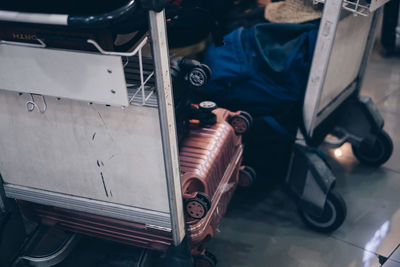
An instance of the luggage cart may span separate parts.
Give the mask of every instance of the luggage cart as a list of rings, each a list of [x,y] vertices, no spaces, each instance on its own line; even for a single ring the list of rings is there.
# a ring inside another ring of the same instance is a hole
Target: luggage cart
[[[299,131],[297,141],[294,147],[287,179],[290,189],[301,199],[299,211],[302,218],[307,225],[316,231],[327,232],[335,230],[343,223],[346,215],[346,205],[340,195],[334,191],[335,178],[322,158],[314,151],[308,148],[318,146],[324,142],[332,147],[338,147],[350,141],[355,156],[361,163],[371,166],[380,166],[390,158],[393,150],[393,143],[389,136],[383,129],[384,122],[377,109],[370,98],[359,96],[367,63],[372,50],[375,39],[375,31],[382,7],[388,0],[369,1],[359,0],[316,0],[320,3],[324,3],[324,8],[303,106],[303,129]]]
[[[184,266],[191,266],[192,260],[186,235],[178,154],[178,148],[165,21],[162,1],[138,1],[130,0],[125,6],[110,13],[87,17],[75,17],[63,14],[30,13],[5,10],[0,11],[0,22],[7,24],[56,26],[63,30],[73,27],[84,29],[94,26],[112,25],[115,21],[122,20],[137,10],[139,5],[148,12],[150,36],[143,35],[132,50],[121,52],[107,49],[94,38],[70,36],[63,38],[52,39],[45,35],[36,35],[23,32],[11,32],[11,37],[18,40],[0,39],[0,124],[1,146],[0,164],[1,176],[0,205],[3,215],[9,211],[8,203],[11,199],[75,211],[79,213],[93,215],[80,218],[86,220],[104,217],[125,221],[139,232],[140,238],[125,241],[143,247],[158,243],[152,248],[171,247],[168,256],[170,261],[177,259]],[[143,62],[143,55],[151,48],[155,71],[148,71]],[[60,47],[59,42],[68,42],[68,47]],[[51,256],[52,263],[58,261]],[[140,232],[143,228],[148,232]]]

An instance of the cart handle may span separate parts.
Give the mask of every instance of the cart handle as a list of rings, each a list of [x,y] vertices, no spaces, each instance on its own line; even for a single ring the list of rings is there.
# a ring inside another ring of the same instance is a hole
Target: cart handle
[[[132,15],[136,11],[137,7],[136,0],[132,0],[124,6],[109,12],[98,15],[90,16],[73,16],[65,14],[52,14],[32,13],[22,12],[8,11],[0,10],[0,21],[35,24],[57,25],[66,26],[85,28],[90,28],[105,27],[109,25],[117,20],[122,20]]]

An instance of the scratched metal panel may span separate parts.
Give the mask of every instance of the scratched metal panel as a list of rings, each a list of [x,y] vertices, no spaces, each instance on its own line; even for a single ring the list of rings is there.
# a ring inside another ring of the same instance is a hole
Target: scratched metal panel
[[[132,106],[126,108],[110,107],[71,100],[46,97],[47,111],[43,114],[37,111],[27,112],[25,102],[30,99],[28,94],[19,95],[14,92],[0,91],[0,171],[5,183],[23,186],[113,203],[131,206],[163,212],[169,212],[168,198],[162,147],[158,109]],[[37,101],[40,106],[40,97]]]
[[[123,67],[120,56],[106,56],[98,54],[28,47],[2,44],[0,47],[0,89],[13,91],[39,94],[105,104],[120,106],[125,106],[129,105]]]
[[[332,50],[331,52],[329,64],[319,106],[319,112],[323,109],[341,93],[346,88],[355,80],[358,75],[360,67],[363,57],[373,17],[372,15],[367,17],[361,16],[348,15],[339,22]]]

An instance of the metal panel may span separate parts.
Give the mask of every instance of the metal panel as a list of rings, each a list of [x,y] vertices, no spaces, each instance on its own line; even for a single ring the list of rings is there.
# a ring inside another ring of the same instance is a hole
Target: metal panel
[[[181,243],[185,235],[185,228],[180,175],[177,138],[174,110],[173,96],[171,84],[169,61],[168,43],[166,34],[165,15],[164,11],[157,13],[150,10],[149,15],[151,36],[153,43],[153,54],[155,65],[156,82],[158,93],[160,121],[162,136],[165,166],[168,188],[169,202],[174,243],[176,245]]]
[[[340,17],[341,0],[328,0],[325,5],[315,52],[307,88],[304,103],[303,114],[305,126],[308,135],[312,136],[315,127],[327,117],[333,111],[352,93],[359,88],[356,86],[351,86],[357,79],[362,69],[361,67],[371,32],[370,30],[374,20],[375,14],[367,17],[363,16],[355,16],[345,11]]]
[[[333,47],[331,52],[331,56],[322,93],[318,112],[323,109],[357,78],[359,72],[371,26],[373,15],[367,17],[350,15],[342,19],[339,23]]]
[[[0,47],[0,89],[27,93],[31,93],[105,104],[123,106],[129,105],[123,67],[120,56],[107,56],[91,53],[84,53],[60,50],[48,49],[2,44]]]
[[[152,108],[130,106],[126,108],[110,107],[70,100],[47,97],[47,109],[46,113],[34,112],[27,112],[25,105],[30,96],[4,91],[0,91],[0,163],[0,171],[5,183],[18,185],[97,200],[163,212],[169,212],[167,188],[162,147],[160,126],[157,110]]]
[[[5,186],[5,190],[7,197],[23,200],[45,205],[59,207],[109,217],[144,224],[154,225],[165,228],[171,228],[169,213],[160,212],[146,209],[138,208],[122,205],[110,203],[74,196],[62,194],[21,186],[6,184]]]

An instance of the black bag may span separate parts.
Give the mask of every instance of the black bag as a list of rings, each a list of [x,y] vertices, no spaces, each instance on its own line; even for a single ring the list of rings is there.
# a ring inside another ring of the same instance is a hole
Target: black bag
[[[385,50],[384,52],[388,55],[398,52],[400,52],[400,33],[398,29],[400,29],[400,0],[392,0],[385,5],[384,10],[384,14],[382,26],[382,30],[381,41],[382,45]]]

